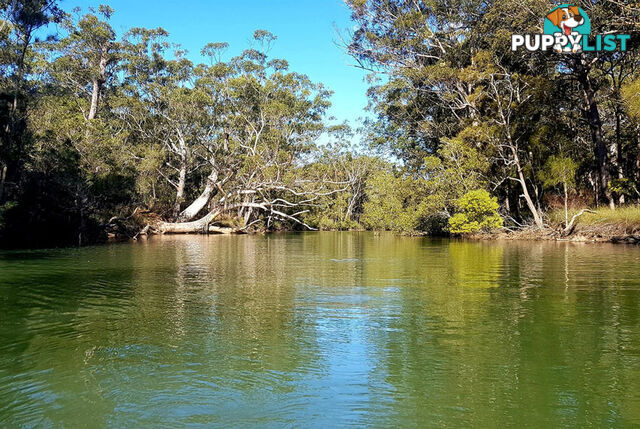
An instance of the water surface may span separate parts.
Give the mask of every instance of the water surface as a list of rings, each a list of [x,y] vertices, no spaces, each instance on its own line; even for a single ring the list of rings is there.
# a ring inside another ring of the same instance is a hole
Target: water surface
[[[622,427],[640,425],[640,248],[618,245],[526,242],[467,242],[356,233],[294,233],[263,236],[193,236],[155,237],[146,242],[77,249],[0,253],[0,426],[77,427],[280,426],[527,427]]]

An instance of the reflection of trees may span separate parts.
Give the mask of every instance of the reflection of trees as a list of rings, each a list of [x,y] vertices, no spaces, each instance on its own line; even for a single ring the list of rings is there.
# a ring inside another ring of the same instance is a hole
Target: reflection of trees
[[[140,253],[140,257],[151,261],[166,260],[167,268],[139,270],[136,281],[139,291],[140,306],[146,307],[147,319],[156,315],[159,323],[151,323],[163,333],[153,337],[174,345],[195,351],[192,360],[215,368],[215,376],[219,377],[224,370],[240,370],[291,371],[307,362],[313,348],[312,331],[300,321],[294,309],[296,296],[295,283],[298,272],[286,262],[299,253],[300,241],[280,239],[276,236],[266,238],[258,236],[172,236],[160,238],[149,244],[149,251]],[[162,249],[162,257],[155,249]],[[165,274],[158,279],[158,272]],[[294,341],[301,337],[306,341]]]
[[[640,268],[632,262],[639,252],[620,247],[521,242],[505,243],[455,242],[433,249],[431,242],[405,240],[403,248],[387,243],[389,262],[383,270],[375,264],[368,269],[365,278],[408,279],[401,289],[402,308],[390,326],[390,334],[384,333],[375,338],[390,383],[394,386],[396,417],[453,423],[472,422],[476,425],[515,424],[523,420],[539,426],[555,422],[583,425],[596,423],[606,425],[606,418],[617,415],[611,422],[637,421],[640,393],[634,388],[640,380],[640,360],[629,354],[629,346],[640,341],[640,299],[637,280]],[[373,249],[365,256],[380,255],[380,251]]]
[[[68,249],[32,252],[11,252],[0,256],[0,295],[5,299],[0,299],[0,425],[13,426],[12,422],[24,422],[44,424],[50,419],[54,420],[65,412],[60,408],[65,393],[84,392],[75,398],[74,403],[79,410],[92,404],[95,422],[100,422],[103,411],[113,409],[96,391],[90,374],[83,372],[86,357],[91,355],[97,343],[102,343],[113,326],[109,322],[117,318],[104,304],[125,303],[130,297],[131,267],[124,261],[114,257],[114,247],[94,247],[82,249]],[[73,421],[66,419],[73,426]]]

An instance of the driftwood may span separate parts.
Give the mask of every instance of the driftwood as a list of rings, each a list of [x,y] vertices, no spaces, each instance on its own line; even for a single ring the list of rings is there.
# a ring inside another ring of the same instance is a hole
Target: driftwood
[[[217,218],[223,210],[217,209],[210,212],[205,216],[197,220],[188,222],[160,222],[156,227],[161,233],[170,234],[185,234],[196,233],[205,234],[209,232],[211,222]]]
[[[563,235],[568,235],[572,233],[573,232],[574,222],[581,216],[586,213],[595,213],[594,211],[587,209],[583,209],[572,217],[569,223],[568,223],[563,231]]]

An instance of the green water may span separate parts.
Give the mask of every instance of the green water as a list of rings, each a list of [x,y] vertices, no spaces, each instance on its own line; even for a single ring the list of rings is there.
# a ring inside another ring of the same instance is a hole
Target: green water
[[[0,253],[0,427],[103,427],[264,426],[541,427],[624,427],[640,425],[640,248],[608,245],[528,242],[466,242],[355,233],[305,233],[262,236],[156,237],[147,242],[78,249]]]

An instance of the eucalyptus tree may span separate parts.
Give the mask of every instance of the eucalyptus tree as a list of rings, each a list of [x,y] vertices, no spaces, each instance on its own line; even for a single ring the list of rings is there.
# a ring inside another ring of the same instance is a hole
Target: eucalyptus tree
[[[536,75],[553,72],[539,57],[520,59],[510,53],[508,41],[510,27],[519,25],[524,33],[536,25],[533,20],[509,14],[505,20],[504,6],[491,2],[416,2],[373,0],[350,2],[357,27],[347,48],[363,67],[386,76],[385,82],[370,89],[371,101],[380,121],[373,129],[373,142],[390,145],[412,173],[425,169],[424,156],[442,157],[439,147],[451,139],[470,149],[485,151],[494,163],[492,182],[503,188],[505,181],[515,180],[519,185],[528,208],[538,228],[543,226],[540,212],[529,189],[529,184],[536,177],[529,173],[522,154],[529,154],[528,145],[530,130],[526,125],[530,117],[541,116],[540,112],[525,114],[523,107],[535,93]],[[533,10],[544,10],[546,2],[528,1]],[[465,174],[464,166],[457,167]]]
[[[545,186],[554,187],[562,184],[563,190],[565,221],[565,229],[569,227],[568,208],[568,198],[569,192],[575,185],[575,176],[577,168],[577,163],[570,158],[553,155],[548,159],[544,169],[540,173],[541,178],[543,181]]]
[[[120,169],[122,138],[118,137],[122,128],[116,121],[107,103],[115,94],[119,83],[116,74],[120,54],[115,32],[108,22],[113,12],[108,6],[100,6],[98,10],[90,9],[89,13],[76,18],[67,14],[62,21],[63,35],[58,39],[44,45],[40,51],[42,60],[39,65],[43,84],[37,106],[30,115],[37,140],[42,144],[64,145],[68,141],[78,153],[81,166],[89,176],[97,174],[108,174]]]
[[[208,65],[201,64],[195,70],[196,75],[195,88],[207,98],[203,112],[205,116],[200,133],[197,137],[197,143],[200,149],[199,156],[204,171],[208,170],[208,174],[204,178],[199,195],[180,213],[177,220],[183,222],[192,220],[205,208],[213,196],[221,190],[221,186],[231,179],[235,170],[233,159],[233,154],[230,150],[229,139],[229,120],[232,110],[226,98],[228,79],[235,73],[230,64],[223,62],[222,55],[228,47],[228,43],[217,42],[207,44],[200,53],[210,61]]]
[[[543,228],[544,186],[538,173],[552,154],[565,153],[579,162],[581,185],[593,187],[597,203],[603,199],[614,207],[614,190],[622,203],[629,186],[634,163],[630,162],[638,149],[635,137],[636,124],[627,114],[638,63],[636,52],[602,52],[561,55],[551,52],[513,52],[510,47],[511,34],[542,33],[544,17],[555,4],[546,0],[533,0],[500,2],[458,1],[351,0],[352,17],[356,25],[346,48],[361,67],[372,72],[369,95],[376,118],[370,125],[370,142],[389,148],[402,161],[406,174],[413,175],[428,167],[424,162],[424,156],[440,158],[439,148],[452,139],[486,154],[490,164],[485,188],[504,197],[506,209],[518,216],[522,202],[538,227]],[[591,18],[595,33],[634,33],[638,9],[621,2],[611,0],[603,2],[578,2]],[[634,35],[629,42],[630,51],[638,40]]]
[[[63,13],[58,7],[56,0],[6,0],[0,3],[0,82],[0,89],[2,93],[2,110],[0,118],[0,204],[5,197],[5,184],[8,179],[19,180],[26,153],[27,124],[26,119],[28,105],[33,100],[27,96],[31,82],[26,78],[33,70],[35,59],[33,48],[41,40],[38,36],[40,30],[52,22],[59,21]]]
[[[301,173],[306,177],[316,177],[317,181],[332,181],[341,192],[327,192],[314,201],[314,205],[305,217],[309,223],[321,229],[337,230],[361,228],[360,219],[363,213],[363,208],[368,196],[366,190],[367,181],[377,172],[384,170],[388,167],[388,163],[377,157],[371,155],[357,142],[355,132],[347,122],[339,124],[328,126],[325,135],[326,141],[315,150]]]
[[[140,161],[140,167],[150,167],[174,189],[172,214],[175,219],[179,215],[186,191],[188,176],[198,168],[196,153],[198,140],[202,132],[206,106],[209,100],[206,94],[194,85],[196,77],[193,63],[184,57],[184,52],[177,46],[172,46],[166,39],[168,33],[162,29],[150,29],[134,28],[129,31],[123,40],[121,72],[124,76],[121,88],[121,98],[116,110],[117,114],[126,125],[129,133],[129,141],[133,156]],[[173,47],[174,58],[166,58]],[[145,162],[151,157],[157,162]]]
[[[603,75],[608,74],[613,87],[608,100],[619,100],[620,86],[625,79],[625,68],[630,66],[629,61],[637,62],[632,45],[637,43],[633,38],[626,53],[605,51],[583,52],[577,55],[558,57],[559,70],[577,81],[582,92],[581,103],[591,138],[597,173],[596,193],[604,198],[611,208],[615,210],[615,200],[611,186],[612,173],[618,175],[618,178],[623,178],[624,172],[616,167],[621,164],[621,144],[616,144],[616,138],[610,139],[614,142],[608,142],[605,129],[607,120],[603,116],[603,106],[606,101],[602,93],[606,91],[606,79]],[[591,31],[596,34],[607,33],[627,33],[635,30],[634,20],[624,21],[617,19],[628,11],[622,3],[608,1],[602,2],[581,1],[577,4],[586,11],[591,21]],[[620,119],[619,103],[614,109],[614,114]],[[636,11],[635,20],[640,16]]]
[[[96,11],[92,10],[75,22],[69,17],[63,21],[63,28],[67,31],[67,36],[61,39],[54,47],[54,57],[50,62],[51,77],[57,84],[71,93],[78,101],[78,106],[85,120],[90,121],[96,118],[100,101],[104,96],[105,86],[113,79],[118,59],[118,45],[115,41],[116,35],[108,21],[114,11],[110,7],[102,5]]]
[[[268,49],[276,36],[259,29],[254,35],[255,47],[230,60],[227,64],[216,63],[208,69],[203,66],[202,78],[195,83],[195,87],[205,90],[212,99],[222,101],[208,105],[213,113],[219,104],[216,117],[208,121],[209,130],[201,135],[200,145],[206,149],[204,153],[214,174],[210,174],[209,179],[216,176],[216,200],[210,202],[209,213],[197,221],[163,225],[161,229],[171,232],[202,230],[217,216],[225,211],[234,210],[247,221],[264,220],[268,228],[277,220],[303,224],[299,217],[307,211],[303,207],[318,198],[319,193],[330,192],[331,181],[324,182],[318,178],[301,177],[300,173],[304,158],[312,149],[315,141],[324,129],[323,117],[330,104],[328,99],[331,93],[319,84],[315,84],[305,75],[289,71],[285,60],[269,59]]]

